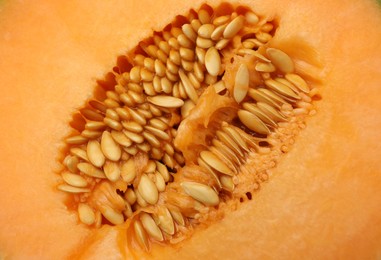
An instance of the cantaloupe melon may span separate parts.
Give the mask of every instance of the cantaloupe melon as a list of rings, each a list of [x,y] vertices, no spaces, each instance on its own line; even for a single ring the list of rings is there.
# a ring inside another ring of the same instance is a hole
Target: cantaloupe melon
[[[381,257],[381,166],[380,155],[381,101],[381,11],[376,1],[267,1],[209,2],[143,1],[100,2],[102,1],[68,3],[64,1],[4,2],[0,4],[0,58],[2,93],[0,98],[1,128],[0,223],[0,259],[217,259],[293,259],[306,258],[329,259],[377,259]],[[182,46],[173,57],[181,56],[180,64],[167,62],[165,76],[173,82],[171,91],[159,90],[149,84],[155,76],[164,77],[156,60],[163,59],[167,44],[174,51],[176,43]],[[191,20],[209,24],[206,11],[214,20],[193,38],[187,29],[198,27]],[[221,24],[234,28],[211,40],[208,35]],[[116,136],[120,125],[132,145],[123,145]],[[123,173],[123,164],[135,164],[135,178],[127,181],[132,170]],[[142,197],[125,208],[130,199],[127,188]],[[80,162],[71,173],[67,162],[74,155]],[[104,162],[89,152],[89,145],[100,149]],[[166,225],[166,209],[171,210],[173,233]],[[159,118],[170,128],[160,131],[151,128],[161,125],[155,119]],[[205,78],[197,88],[195,80],[199,68]],[[86,168],[98,167],[97,177],[89,177]],[[145,134],[132,134],[139,126],[130,122],[141,123]],[[166,180],[159,168],[163,167],[173,173]],[[108,149],[109,142],[116,143],[120,153]],[[221,61],[217,69],[210,60],[216,60],[216,52]],[[85,160],[72,147],[87,152]],[[266,91],[276,95],[266,103]],[[76,180],[86,184],[74,184],[71,174],[79,176]],[[98,104],[105,104],[109,111],[102,111]],[[117,106],[128,112],[125,119]],[[144,62],[138,54],[152,57]],[[100,134],[83,130],[102,129]],[[164,178],[164,188],[159,185],[159,178]],[[102,116],[101,124],[95,119],[98,114]],[[89,115],[85,108],[97,113]],[[148,159],[162,163],[149,163]]]

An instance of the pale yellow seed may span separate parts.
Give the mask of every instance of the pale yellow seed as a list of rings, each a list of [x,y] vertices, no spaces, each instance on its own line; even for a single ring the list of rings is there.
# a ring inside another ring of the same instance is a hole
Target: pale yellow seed
[[[132,143],[133,142],[129,139],[127,137],[123,132],[116,131],[112,130],[114,131],[111,131],[111,135],[114,140],[122,146],[127,147],[129,147]]]
[[[68,184],[72,186],[82,188],[87,186],[88,184],[86,180],[86,179],[81,176],[80,175],[66,172],[65,172],[61,174],[61,175],[64,181]]]
[[[202,151],[200,154],[200,156],[209,166],[218,171],[224,174],[229,175],[234,175],[234,174],[228,166],[222,161],[213,153],[209,151]]]
[[[173,219],[169,211],[166,207],[162,207],[158,209],[157,216],[156,215],[155,222],[157,223],[161,230],[170,235],[173,235],[175,232],[175,228],[174,224]]]
[[[85,193],[90,192],[90,189],[86,188],[75,187],[67,184],[61,184],[57,186],[57,189],[65,192],[72,193]]]
[[[103,130],[107,127],[106,126],[103,122],[93,121],[88,121],[85,126],[85,129],[90,130],[96,131],[99,130]]]
[[[111,128],[115,130],[119,131],[124,128],[123,127],[120,122],[117,121],[106,117],[105,119],[104,117],[104,123]]]
[[[191,49],[186,48],[182,47],[180,47],[179,52],[181,58],[186,60],[189,61],[193,61],[195,56],[194,51]]]
[[[243,152],[242,152],[240,147],[239,146],[228,134],[223,131],[218,130],[216,133],[217,137],[225,144],[235,152],[235,153],[243,158],[244,156]]]
[[[130,188],[128,188],[125,193],[124,196],[127,201],[130,205],[132,205],[136,202],[137,198],[135,192]]]
[[[217,76],[219,73],[221,69],[221,60],[220,55],[217,49],[213,47],[209,48],[205,55],[205,65],[208,72],[210,74],[213,76]]]
[[[283,96],[288,97],[294,99],[300,99],[300,98],[297,93],[296,93],[291,89],[287,86],[282,83],[279,82],[272,79],[268,79],[270,80],[265,80],[265,85],[271,89],[277,92]]]
[[[246,20],[249,24],[253,25],[257,23],[258,23],[259,19],[257,15],[255,13],[251,12],[247,12],[245,15]]]
[[[83,160],[88,161],[89,161],[86,151],[80,148],[76,147],[70,149],[70,153],[74,155]]]
[[[111,132],[105,131],[104,131],[102,135],[101,142],[101,147],[102,151],[106,158],[112,161],[117,161],[120,159],[121,155],[121,149],[118,143],[115,142],[110,133]]]
[[[198,34],[200,37],[207,38],[211,38],[211,36],[214,30],[215,26],[212,24],[203,24],[198,30]]]
[[[159,228],[156,224],[152,217],[147,213],[144,213],[144,212],[140,214],[140,220],[144,228],[149,235],[154,239],[158,241],[163,241],[163,236]]]
[[[81,135],[87,138],[88,139],[95,139],[101,136],[102,132],[103,131],[95,131],[84,129],[81,133]]]
[[[285,73],[292,73],[294,70],[294,63],[290,57],[285,53],[282,51],[278,49],[272,48],[268,48],[266,51],[267,54],[272,63],[282,72]]]
[[[143,199],[150,204],[155,205],[158,200],[158,191],[156,186],[152,180],[145,174],[144,173],[141,177],[138,187],[138,190]]]
[[[146,131],[142,132],[143,136],[148,143],[153,147],[160,148],[161,146],[161,142],[152,134]]]
[[[222,39],[216,43],[215,47],[217,50],[221,50],[225,48],[230,42],[230,40],[228,39]]]
[[[183,182],[180,184],[186,194],[187,194],[196,200],[206,205],[207,206],[215,206],[219,204],[219,198],[217,193],[210,187],[204,184],[199,183],[195,182]]]
[[[199,36],[198,38],[197,36],[196,43],[197,47],[205,49],[212,48],[210,47],[214,46],[214,44],[213,40],[205,38]]]
[[[225,84],[223,80],[221,80],[219,81],[214,84],[213,85],[214,88],[216,93],[219,93],[225,90],[226,88]]]
[[[173,85],[171,81],[170,80],[169,81],[167,77],[163,77],[161,80],[161,86],[164,93],[168,94],[172,92]]]
[[[77,166],[80,171],[89,176],[97,178],[101,178],[102,179],[106,178],[105,174],[104,173],[101,169],[99,169],[93,165],[89,163],[78,163],[78,165]]]
[[[161,120],[157,118],[154,118],[149,121],[149,123],[150,125],[160,130],[165,131],[168,127],[168,125],[164,122]]]
[[[180,45],[180,46],[188,48],[192,48],[193,47],[193,43],[186,35],[182,33],[183,34],[180,34],[177,38],[177,40]]]
[[[244,63],[242,63],[239,68],[237,72],[235,77],[234,92],[233,91],[234,98],[237,103],[239,103],[246,97],[249,87],[249,71],[247,65]]]
[[[129,218],[133,216],[133,211],[130,204],[126,201],[125,202],[125,209],[123,211],[124,217],[125,215],[128,219]]]
[[[271,63],[258,62],[255,67],[255,70],[259,72],[270,72],[270,73],[275,71],[276,70],[275,66]]]
[[[229,23],[225,29],[223,33],[223,37],[226,38],[231,38],[237,34],[243,27],[245,19],[242,15],[238,16]]]
[[[157,171],[162,175],[166,183],[167,182],[170,180],[170,175],[166,166],[158,161],[155,161],[157,167]]]
[[[285,78],[303,92],[308,94],[310,91],[310,90],[306,82],[303,78],[296,74],[295,74],[290,73],[285,75]]]
[[[176,208],[171,208],[170,211],[170,213],[173,218],[178,225],[185,226],[185,221],[183,216],[181,212],[177,208],[175,209]]]
[[[105,157],[102,151],[101,146],[99,142],[95,140],[90,140],[87,145],[87,155],[90,162],[95,166],[99,168],[102,167],[105,162]]]
[[[69,169],[70,172],[74,173],[78,173],[78,170],[77,165],[79,162],[79,158],[75,156],[68,155],[63,162],[65,166]]]
[[[267,104],[262,102],[258,102],[257,105],[261,110],[265,112],[268,116],[277,122],[282,121],[286,121],[287,119],[282,113],[271,106]]]
[[[226,176],[227,175],[223,175],[220,177],[221,185],[222,183],[222,188],[230,192],[232,192],[233,191],[235,187],[232,177]]]
[[[111,108],[115,108],[120,106],[118,102],[112,99],[106,98],[108,99],[106,99],[102,102],[107,106],[105,107]]]
[[[208,172],[214,179],[215,180],[218,187],[219,188],[221,188],[222,187],[217,174],[200,156],[199,158],[197,158],[198,165]]]
[[[79,203],[78,206],[78,215],[81,222],[87,225],[91,225],[94,224],[96,219],[95,214],[92,208],[88,205],[84,203]]]
[[[219,26],[226,23],[230,20],[230,16],[226,15],[225,16],[221,16],[214,18],[213,23],[215,26]]]
[[[207,24],[211,22],[211,18],[210,15],[205,9],[201,9],[198,13],[198,17],[200,22],[203,24]]]
[[[199,28],[202,24],[199,19],[193,19],[190,24],[191,24],[192,27],[195,32],[197,32]]]
[[[198,99],[198,95],[194,87],[187,76],[183,71],[184,70],[179,70],[179,75],[182,83],[185,89],[186,93],[191,100],[196,104],[197,104]]]
[[[197,35],[193,28],[190,24],[185,24],[182,26],[182,30],[185,35],[191,40],[192,40],[194,43],[197,37]]]
[[[196,51],[194,52],[196,52],[197,60],[202,64],[206,63],[205,62],[205,60],[206,50],[202,48],[198,47],[196,47]]]
[[[118,211],[107,205],[103,204],[100,209],[101,212],[104,217],[113,224],[116,225],[121,224],[124,222],[124,218],[122,213]]]
[[[189,115],[191,110],[195,107],[195,105],[192,100],[187,100],[183,103],[185,104],[181,107],[181,114],[183,118],[185,118]]]
[[[170,108],[176,108],[181,107],[184,103],[184,101],[178,98],[172,97],[171,96],[157,95],[158,96],[151,97],[147,97],[147,99],[149,102],[158,106]]]
[[[114,120],[118,121],[120,120],[119,116],[115,110],[114,109],[110,109],[110,108],[106,110],[106,117],[107,117]]]
[[[83,108],[85,109],[81,109],[80,112],[86,119],[94,121],[103,121],[104,116],[95,111],[91,109]]]
[[[135,179],[136,175],[136,169],[135,162],[133,158],[130,158],[127,162],[123,163],[121,167],[121,173],[120,173],[122,178],[126,183],[130,183]]]
[[[154,67],[155,71],[158,76],[163,77],[165,76],[166,68],[166,67],[163,62],[157,59],[154,63]]]
[[[139,133],[143,131],[143,126],[138,123],[134,121],[123,121],[122,123],[123,127],[127,130],[135,133]]]
[[[249,149],[247,145],[243,139],[242,138],[240,134],[232,127],[227,123],[225,122],[223,122],[222,127],[223,131],[225,131],[239,146],[241,148],[248,152],[249,152]]]
[[[161,130],[151,126],[145,126],[144,128],[150,132],[154,135],[166,141],[170,140],[170,136],[165,132]]]
[[[181,66],[185,71],[189,72],[193,71],[193,61],[188,61],[184,59],[182,59],[181,62]]]
[[[125,108],[116,108],[115,110],[122,119],[126,120],[130,119],[130,115],[127,109]]]
[[[129,112],[132,118],[138,123],[142,125],[145,125],[146,123],[146,119],[137,111],[133,109],[129,108]]]
[[[255,115],[245,110],[239,110],[238,112],[238,116],[241,122],[247,127],[251,130],[260,134],[262,134],[266,135],[270,133],[270,131],[264,123]]]
[[[115,162],[107,161],[104,166],[103,169],[106,176],[108,180],[114,182],[118,180],[121,174],[121,171],[119,167],[119,164]]]
[[[222,25],[221,25],[215,28],[212,34],[211,35],[211,39],[216,41],[221,39],[221,38],[223,35],[223,33],[227,25],[228,24],[224,24]]]
[[[261,31],[259,33],[258,31],[255,35],[255,36],[260,42],[265,43],[269,42],[272,38],[272,35],[268,33]]]
[[[166,186],[165,181],[162,175],[157,171],[155,171],[155,175],[156,179],[155,184],[159,192],[163,192],[165,190]]]
[[[140,221],[139,220],[135,220],[133,225],[136,238],[140,246],[146,251],[150,250],[149,249],[149,242],[143,227]]]
[[[264,122],[264,123],[273,127],[275,127],[278,125],[273,120],[266,112],[266,111],[261,110],[258,106],[253,103],[244,103],[243,106],[244,109],[254,114],[255,115]]]

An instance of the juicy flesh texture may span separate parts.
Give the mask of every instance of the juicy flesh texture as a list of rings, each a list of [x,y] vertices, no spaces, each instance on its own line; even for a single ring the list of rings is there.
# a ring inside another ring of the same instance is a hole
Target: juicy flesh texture
[[[248,259],[256,256],[269,258],[316,257],[320,258],[333,257],[375,258],[380,256],[381,241],[380,218],[381,192],[379,132],[381,126],[379,94],[381,45],[380,47],[381,15],[375,3],[370,1],[355,2],[337,1],[330,3],[319,1],[294,1],[278,3],[274,1],[245,2],[256,12],[281,18],[275,43],[283,44],[291,39],[301,39],[317,47],[325,66],[324,74],[320,75],[325,84],[322,93],[325,100],[318,105],[319,113],[308,121],[308,127],[300,134],[297,142],[273,172],[273,178],[251,202],[246,203],[237,211],[227,215],[223,221],[197,233],[178,248],[154,248],[150,257],[167,259],[200,256]],[[141,1],[112,4],[95,1],[90,9],[86,5],[72,6],[67,2],[43,3],[3,3],[1,14],[0,65],[4,72],[1,77],[4,94],[0,97],[2,129],[12,129],[0,137],[2,166],[0,200],[1,209],[0,222],[5,223],[0,232],[0,256],[18,259],[29,257],[50,259],[58,256],[67,257],[71,255],[100,258],[112,255],[117,259],[131,256],[124,246],[126,236],[116,228],[105,227],[97,231],[90,231],[78,223],[75,215],[69,215],[64,205],[65,195],[52,189],[56,182],[54,174],[61,138],[67,134],[67,119],[92,91],[95,79],[100,78],[115,63],[115,57],[151,33],[151,29],[160,29],[176,15],[186,13],[192,7],[196,8],[203,2],[195,1],[192,6],[174,1],[162,2]],[[164,4],[167,10],[162,18],[157,12]],[[44,28],[37,24],[47,24]],[[140,10],[145,10],[142,17]]]

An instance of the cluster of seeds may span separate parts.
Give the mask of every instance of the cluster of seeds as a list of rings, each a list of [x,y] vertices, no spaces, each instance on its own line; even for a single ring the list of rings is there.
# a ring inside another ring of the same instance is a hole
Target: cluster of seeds
[[[299,129],[304,127],[304,118],[313,112],[312,98],[318,95],[318,89],[312,89],[302,77],[295,73],[294,62],[284,51],[268,47],[276,28],[273,23],[261,18],[244,7],[229,10],[226,6],[220,10],[205,6],[197,12],[192,10],[187,17],[180,18],[161,32],[155,32],[153,37],[140,43],[136,49],[124,57],[126,62],[113,71],[114,82],[106,86],[100,97],[89,100],[72,125],[75,132],[66,139],[68,153],[63,161],[62,182],[57,189],[71,194],[81,223],[98,228],[103,224],[125,224],[132,240],[136,241],[143,249],[149,250],[151,241],[168,241],[175,243],[189,234],[190,228],[208,219],[213,219],[233,201],[245,196],[251,198],[247,193],[259,188],[260,183],[267,180],[267,169],[274,167],[279,155],[287,150]],[[187,162],[182,151],[174,145],[180,126],[196,109],[207,88],[213,88],[217,97],[229,99],[235,104],[233,111],[234,117],[220,123],[212,138],[197,150],[197,158]],[[250,174],[245,169],[245,165],[251,165]]]

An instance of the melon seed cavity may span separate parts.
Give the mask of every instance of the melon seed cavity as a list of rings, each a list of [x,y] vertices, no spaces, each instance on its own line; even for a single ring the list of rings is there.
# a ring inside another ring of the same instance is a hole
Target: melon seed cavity
[[[291,147],[300,131],[305,127],[306,118],[316,112],[314,102],[319,99],[319,90],[299,74],[294,59],[280,48],[270,47],[277,28],[277,22],[267,20],[244,6],[234,8],[226,3],[217,8],[204,5],[198,11],[192,10],[149,38],[139,43],[137,47],[118,59],[118,64],[108,75],[108,79],[100,84],[100,90],[75,114],[72,125],[72,134],[65,139],[66,148],[60,175],[62,180],[57,186],[58,190],[68,193],[70,200],[67,205],[77,211],[79,221],[92,228],[99,228],[103,225],[124,225],[134,245],[139,245],[140,249],[148,251],[153,243],[176,243],[188,237],[202,224],[217,220],[227,212],[236,209],[241,202],[253,199],[260,188],[270,177],[270,171]]]

